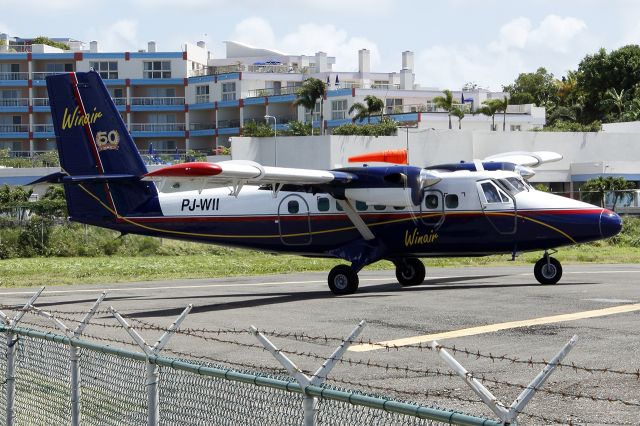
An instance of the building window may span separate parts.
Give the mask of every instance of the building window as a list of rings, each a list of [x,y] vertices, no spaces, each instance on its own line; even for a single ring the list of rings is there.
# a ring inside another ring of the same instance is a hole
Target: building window
[[[71,63],[48,63],[45,65],[45,69],[47,73],[59,73],[72,72],[73,70],[73,64]]]
[[[118,79],[118,61],[90,61],[90,67],[94,69],[99,74],[102,79]]]
[[[403,99],[401,98],[388,98],[385,103],[386,107],[386,112],[387,114],[396,113],[402,113],[403,111]]]
[[[196,86],[196,103],[208,103],[209,99],[210,89],[208,85],[198,85],[200,86]]]
[[[347,115],[347,101],[346,99],[344,100],[336,100],[332,101],[332,118],[333,120],[340,119],[345,119]]]
[[[510,125],[510,130],[513,131],[521,131],[521,125]]]
[[[222,86],[222,99],[223,101],[227,101],[236,100],[236,84],[235,82],[231,82],[229,83],[223,83]]]
[[[160,79],[171,78],[171,65],[170,61],[145,61],[143,71],[144,69],[143,77],[149,79]]]
[[[318,101],[315,106],[313,113],[309,110],[305,108],[305,122],[309,122],[312,120],[314,124],[320,121],[320,105],[319,101]]]

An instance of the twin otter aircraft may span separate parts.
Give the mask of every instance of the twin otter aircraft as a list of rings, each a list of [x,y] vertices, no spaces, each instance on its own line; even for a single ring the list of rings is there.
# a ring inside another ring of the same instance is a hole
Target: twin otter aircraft
[[[265,166],[250,161],[196,162],[169,166],[149,173],[99,75],[93,71],[64,74],[46,77],[62,171],[38,181],[64,183],[70,220],[131,233],[319,257],[336,257],[351,263],[334,267],[329,274],[328,283],[333,294],[342,295],[356,292],[359,282],[357,273],[365,266],[385,258],[395,263],[398,282],[405,287],[422,284],[426,270],[419,257],[482,256],[544,250],[544,255],[534,266],[535,277],[542,284],[556,284],[562,276],[561,264],[547,253],[550,249],[614,236],[621,230],[621,218],[613,212],[585,203],[535,190],[525,180],[534,174],[530,168],[546,162],[559,160],[561,156],[552,152],[510,153],[468,163],[449,164],[424,168],[404,165],[377,167],[350,167],[327,171]],[[390,162],[406,163],[406,153]],[[371,159],[385,162],[386,151]]]

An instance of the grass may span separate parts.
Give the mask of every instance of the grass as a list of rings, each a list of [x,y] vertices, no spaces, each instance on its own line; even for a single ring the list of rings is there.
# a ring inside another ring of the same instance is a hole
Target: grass
[[[138,281],[224,277],[238,275],[276,274],[315,271],[327,271],[342,261],[333,259],[319,259],[285,255],[278,255],[239,249],[217,249],[214,254],[189,254],[176,256],[166,255],[82,257],[51,257],[17,258],[0,260],[0,287],[16,287],[129,282]],[[640,263],[640,248],[603,245],[581,245],[562,249],[554,256],[564,263]],[[479,258],[459,258],[425,259],[426,267],[446,267],[495,265],[525,265],[535,263],[541,256],[541,252],[524,254],[514,262],[510,262],[510,256],[494,256]],[[392,269],[391,262],[383,261],[369,266],[368,270]]]

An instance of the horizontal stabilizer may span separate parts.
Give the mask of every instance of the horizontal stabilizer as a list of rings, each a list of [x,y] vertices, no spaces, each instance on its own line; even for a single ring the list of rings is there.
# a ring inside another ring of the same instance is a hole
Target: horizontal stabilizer
[[[43,176],[25,185],[34,185],[42,183],[62,183],[62,178],[66,176],[67,176],[67,174],[63,172],[56,172],[51,174]]]
[[[130,174],[111,174],[89,175],[76,175],[70,176],[66,173],[62,172],[56,172],[37,179],[27,184],[28,185],[33,185],[41,183],[51,183],[53,184],[68,183],[78,184],[83,183],[101,183],[129,181],[139,181],[140,179],[138,176]]]

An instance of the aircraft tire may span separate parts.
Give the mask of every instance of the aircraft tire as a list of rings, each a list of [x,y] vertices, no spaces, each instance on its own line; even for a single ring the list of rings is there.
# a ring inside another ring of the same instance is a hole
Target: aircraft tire
[[[336,265],[330,272],[328,278],[328,284],[331,291],[334,295],[343,295],[352,294],[357,291],[359,284],[359,279],[357,274],[349,265]]]
[[[396,263],[396,276],[399,283],[403,286],[413,286],[422,284],[426,274],[425,266],[421,260],[417,258],[406,258]]]
[[[557,283],[561,279],[563,270],[561,265],[559,261],[551,256],[549,259],[549,264],[547,263],[547,259],[544,257],[537,261],[534,267],[534,275],[537,280],[540,284],[547,285],[552,285]]]

